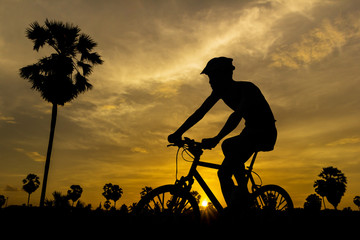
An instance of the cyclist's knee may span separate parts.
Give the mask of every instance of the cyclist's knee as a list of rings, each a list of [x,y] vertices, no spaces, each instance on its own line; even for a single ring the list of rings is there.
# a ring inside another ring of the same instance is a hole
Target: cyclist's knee
[[[234,150],[233,141],[231,139],[227,139],[223,141],[221,146],[222,148],[222,150],[225,156],[229,154]]]

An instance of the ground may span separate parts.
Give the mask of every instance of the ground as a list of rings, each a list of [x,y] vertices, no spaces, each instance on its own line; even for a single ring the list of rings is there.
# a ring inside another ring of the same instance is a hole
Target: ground
[[[164,218],[150,218],[138,217],[125,212],[82,209],[65,209],[10,206],[0,210],[0,225],[4,237],[7,231],[13,237],[20,236],[30,236],[42,239],[57,236],[72,239],[93,236],[123,238],[128,235],[136,235],[137,237],[161,236],[173,236],[177,238],[189,236],[203,238],[207,236],[230,236],[246,234],[257,236],[273,236],[283,238],[299,236],[310,237],[339,236],[343,237],[350,236],[355,233],[360,222],[360,211],[344,211],[326,210],[314,213],[307,212],[302,209],[295,209],[291,216],[285,215],[259,215],[242,218],[229,214],[203,214],[200,222],[188,221],[188,220],[172,222]]]

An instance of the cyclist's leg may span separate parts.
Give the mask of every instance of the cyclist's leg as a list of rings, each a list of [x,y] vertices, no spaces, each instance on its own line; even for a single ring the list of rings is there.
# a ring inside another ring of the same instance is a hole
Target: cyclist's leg
[[[233,194],[235,187],[232,177],[235,171],[240,171],[243,176],[244,181],[237,183],[243,187],[241,188],[246,188],[246,183],[244,174],[245,170],[244,164],[250,157],[253,153],[252,147],[248,145],[249,142],[245,133],[243,131],[240,135],[225,140],[222,144],[222,148],[225,158],[218,172],[218,175],[222,191],[227,205],[230,205]]]
[[[235,185],[232,179],[232,175],[233,173],[232,169],[231,164],[228,163],[232,161],[228,158],[225,158],[219,170],[218,171],[218,176],[222,192],[225,200],[228,206],[230,205],[230,202],[233,190],[235,189]]]
[[[234,207],[239,210],[246,209],[247,209],[248,205],[249,193],[247,183],[248,183],[248,179],[246,177],[245,168],[245,164],[241,164],[234,172],[234,175],[238,185],[235,189],[232,194],[231,202]]]
[[[235,169],[234,174],[234,176],[236,180],[238,185],[238,189],[239,189],[244,192],[248,192],[247,184],[248,182],[245,169],[245,164],[241,164]]]

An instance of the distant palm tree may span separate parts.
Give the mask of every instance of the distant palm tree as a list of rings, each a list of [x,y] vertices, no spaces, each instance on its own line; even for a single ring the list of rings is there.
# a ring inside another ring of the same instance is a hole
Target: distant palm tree
[[[119,200],[123,193],[122,187],[121,189],[119,186],[120,185],[114,185],[110,183],[106,184],[105,184],[103,188],[104,192],[101,194],[108,200],[106,201],[113,200],[114,202],[114,207],[116,210],[116,201]]]
[[[48,173],[49,169],[57,114],[57,106],[62,105],[74,99],[81,93],[92,88],[92,86],[89,82],[88,76],[92,73],[92,66],[103,63],[99,54],[95,52],[91,52],[98,44],[92,40],[89,35],[84,34],[80,34],[80,28],[71,24],[57,21],[50,21],[46,19],[44,26],[40,26],[38,22],[33,22],[26,30],[26,35],[28,39],[32,40],[34,44],[33,49],[37,51],[46,45],[50,46],[55,52],[48,57],[44,57],[34,64],[24,67],[20,69],[20,76],[25,79],[29,80],[32,85],[32,89],[39,91],[43,99],[52,104],[52,113],[49,140],[46,159],[42,189],[40,202],[40,206],[44,205]]]
[[[111,206],[111,202],[108,200],[106,200],[104,204],[104,208],[107,210],[109,210],[109,209]]]
[[[26,178],[24,179],[23,180],[23,190],[28,193],[27,207],[28,206],[29,206],[30,197],[31,193],[32,193],[37,190],[40,185],[39,177],[37,175],[33,174],[28,174]]]
[[[0,195],[0,210],[2,206],[6,203],[6,199],[4,195]]]
[[[359,209],[360,212],[360,196],[355,196],[353,200],[354,203]]]
[[[304,204],[304,209],[309,211],[312,212],[316,212],[321,210],[321,201],[320,197],[316,194],[311,194],[306,198],[306,202]]]
[[[70,188],[71,189],[67,191],[67,195],[68,199],[72,200],[72,208],[74,204],[74,202],[75,202],[80,198],[83,191],[83,190],[80,185],[71,185]]]
[[[199,204],[200,203],[201,195],[196,191],[191,191],[190,194],[195,198],[197,203]]]
[[[116,210],[116,201],[118,201],[121,197],[123,193],[122,187],[121,189],[119,186],[120,185],[113,185],[113,190],[112,199],[114,202],[114,207]]]
[[[323,168],[322,172],[318,175],[321,179],[315,181],[314,186],[316,194],[317,193],[322,196],[326,196],[327,200],[333,205],[336,210],[339,203],[340,203],[341,199],[344,194],[346,190],[346,188],[347,180],[345,176],[341,171],[336,168],[332,167],[326,167],[328,168]]]
[[[102,194],[106,199],[108,202],[111,198],[112,190],[112,184],[110,183],[106,184],[105,184],[103,188],[104,192]]]
[[[326,209],[325,198],[325,197],[327,193],[327,185],[326,185],[324,180],[316,180],[314,184],[315,192],[321,196],[322,198],[323,203],[324,207],[324,209]]]

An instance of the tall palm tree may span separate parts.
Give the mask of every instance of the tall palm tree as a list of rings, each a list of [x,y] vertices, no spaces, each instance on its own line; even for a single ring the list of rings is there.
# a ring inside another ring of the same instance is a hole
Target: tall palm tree
[[[23,190],[28,193],[27,207],[28,205],[29,207],[30,195],[35,191],[36,191],[40,184],[39,177],[37,175],[33,174],[28,174],[26,178],[24,179],[23,180]]]
[[[339,203],[340,203],[341,199],[344,194],[346,190],[347,179],[344,174],[339,169],[332,167],[326,167],[328,168],[323,168],[322,172],[318,175],[321,179],[315,181],[314,186],[317,193],[322,196],[326,196],[327,200],[333,205],[336,210]]]
[[[46,45],[56,51],[49,56],[41,58],[37,63],[24,67],[20,69],[20,76],[29,81],[32,85],[32,89],[39,91],[43,99],[52,104],[52,112],[50,128],[50,133],[45,166],[41,196],[40,202],[40,206],[44,205],[47,181],[55,129],[58,105],[62,106],[66,103],[74,99],[81,93],[92,88],[92,86],[89,82],[88,76],[92,73],[93,65],[102,64],[103,62],[99,54],[91,51],[98,45],[92,40],[90,36],[82,33],[80,35],[80,28],[71,24],[46,19],[45,24],[41,27],[38,22],[33,22],[26,30],[26,37],[34,42],[33,49],[37,51]]]
[[[83,190],[80,185],[71,185],[70,188],[71,189],[67,191],[67,197],[72,200],[72,208],[73,206],[75,201],[76,201],[80,198],[83,191]]]

